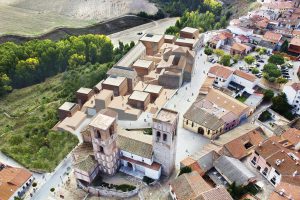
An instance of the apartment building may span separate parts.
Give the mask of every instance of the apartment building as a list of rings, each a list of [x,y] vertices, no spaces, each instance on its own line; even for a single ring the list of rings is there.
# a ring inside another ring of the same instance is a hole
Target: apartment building
[[[289,104],[293,106],[293,112],[297,114],[300,114],[300,83],[291,83],[293,84],[288,84],[284,86],[283,91],[285,93]]]

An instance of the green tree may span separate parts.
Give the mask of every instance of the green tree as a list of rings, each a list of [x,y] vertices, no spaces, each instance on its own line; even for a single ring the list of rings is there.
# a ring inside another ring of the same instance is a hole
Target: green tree
[[[262,112],[259,117],[258,119],[262,122],[265,122],[271,119],[272,117],[271,113],[266,110],[267,111]]]
[[[280,51],[283,52],[287,53],[288,51],[289,43],[286,39],[281,46]]]
[[[206,55],[212,55],[213,51],[213,49],[209,47],[205,47],[204,52]]]
[[[288,81],[289,80],[281,76],[276,79],[276,84],[277,82],[280,86],[281,88],[282,85],[287,83]]]
[[[264,95],[263,100],[266,101],[271,101],[274,96],[274,94],[273,90],[268,89],[264,91]]]
[[[285,94],[286,93],[280,93],[280,94],[272,98],[272,104],[271,109],[283,116],[290,120],[294,118],[294,116],[291,111],[292,110],[292,106],[288,103],[287,98]]]
[[[235,63],[236,63],[240,60],[241,56],[239,54],[235,54],[233,57],[234,64]]]
[[[69,69],[73,69],[81,65],[83,65],[86,61],[86,59],[85,55],[81,55],[76,53],[74,54],[69,58],[68,62],[69,66]]]
[[[254,63],[255,62],[255,58],[253,56],[249,55],[244,57],[244,61],[248,64],[248,66]]]
[[[268,62],[276,65],[280,65],[285,63],[284,58],[283,56],[275,54],[275,55],[270,56],[270,59],[269,57]]]
[[[224,56],[225,52],[223,50],[219,49],[215,49],[214,52],[217,56],[218,58],[219,61],[220,59],[220,57]]]
[[[257,68],[253,68],[252,70],[252,74],[258,74],[259,73],[259,69]]]
[[[6,93],[11,91],[12,90],[12,86],[10,85],[11,81],[9,77],[5,74],[1,74],[0,72],[0,96],[6,94]]]
[[[260,48],[258,52],[260,54],[258,55],[262,55],[266,54],[267,50],[266,48]]]
[[[271,82],[274,82],[276,79],[277,78],[281,76],[281,72],[275,64],[269,63],[263,66],[265,67],[263,69],[264,73],[264,77]]]
[[[226,54],[222,56],[220,61],[220,65],[221,64],[225,66],[230,66],[231,56],[228,54]]]

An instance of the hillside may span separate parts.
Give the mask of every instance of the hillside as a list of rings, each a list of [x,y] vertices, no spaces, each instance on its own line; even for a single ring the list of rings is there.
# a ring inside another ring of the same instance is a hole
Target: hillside
[[[224,13],[228,12],[226,11],[230,11],[232,14],[231,18],[237,18],[241,16],[246,15],[248,12],[257,8],[260,7],[260,3],[259,3],[255,0],[223,0],[221,1],[224,2],[225,7],[224,5],[223,10],[224,8]],[[244,9],[241,9],[242,8]]]
[[[150,14],[153,14],[157,12],[157,8],[146,0],[141,0],[137,1],[131,0],[124,1],[120,0],[53,0],[49,1],[41,0],[0,0],[0,35],[7,34],[30,35],[34,35],[44,33],[56,27],[81,27],[93,24],[97,22],[103,21],[131,13],[137,13],[141,11],[144,11]]]

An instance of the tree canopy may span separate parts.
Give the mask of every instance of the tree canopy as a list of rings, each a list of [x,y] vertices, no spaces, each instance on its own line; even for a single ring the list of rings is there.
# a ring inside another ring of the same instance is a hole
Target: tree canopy
[[[114,59],[113,46],[109,38],[103,35],[96,35],[88,34],[90,35],[72,36],[66,39],[55,42],[50,40],[34,40],[21,44],[17,44],[10,42],[0,44],[0,96],[10,91],[15,88],[20,88],[32,85],[43,81],[47,78],[64,71],[70,67],[73,68],[88,63],[94,64],[99,62],[100,64],[110,62]]]
[[[269,57],[268,62],[276,65],[280,65],[285,63],[284,58],[283,56],[275,54],[275,55],[270,56],[270,59]]]
[[[272,104],[271,109],[283,116],[290,120],[294,118],[294,116],[291,111],[292,110],[292,106],[289,104],[285,93],[281,93],[276,96],[272,98]]]
[[[277,78],[281,76],[281,72],[275,64],[269,63],[265,65],[264,66],[263,70],[264,74],[264,79],[265,77],[268,81],[272,82],[275,82]]]

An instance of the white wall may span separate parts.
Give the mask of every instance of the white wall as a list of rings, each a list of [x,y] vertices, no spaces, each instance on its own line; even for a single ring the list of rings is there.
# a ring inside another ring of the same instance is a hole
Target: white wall
[[[248,36],[253,35],[253,30],[251,30],[243,29],[237,26],[228,26],[227,29],[231,31],[233,34],[242,35]]]
[[[290,104],[292,105],[293,104],[296,97],[296,93],[297,94],[295,90],[290,86],[284,86],[283,91],[286,95],[289,103]]]
[[[254,91],[253,88],[256,84],[257,81],[253,82],[252,82],[248,80],[243,78],[236,75],[233,75],[232,81],[233,81],[245,87],[245,91],[250,94],[253,94]]]
[[[274,186],[276,187],[280,182],[281,180],[281,175],[279,175],[276,173],[274,168],[272,167],[268,177],[269,182],[272,184],[273,184],[271,181],[271,179],[275,176],[276,177],[276,181]]]
[[[119,151],[121,152],[121,156],[122,155],[125,157],[138,161],[143,162],[149,165],[152,165],[153,161],[153,157],[150,159],[146,158],[130,153],[123,150]]]
[[[34,177],[31,176],[22,186],[17,189],[19,190],[16,190],[14,194],[8,199],[10,200],[14,200],[14,197],[18,197],[18,192],[24,192],[28,190],[31,185],[32,181],[33,183]],[[27,183],[28,185],[28,186],[26,185]],[[23,188],[24,186],[24,190]]]
[[[153,170],[149,168],[145,168],[145,176],[147,176],[151,178],[156,180],[160,178],[161,174],[161,169],[160,167],[159,171]]]

